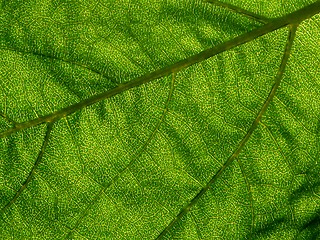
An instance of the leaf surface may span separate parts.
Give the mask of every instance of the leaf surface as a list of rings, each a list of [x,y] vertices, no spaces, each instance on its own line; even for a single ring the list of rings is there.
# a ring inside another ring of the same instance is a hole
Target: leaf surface
[[[319,77],[320,57],[320,1],[295,0],[282,3],[262,0],[250,1],[141,1],[40,1],[2,1],[0,15],[0,239],[318,239],[320,235],[320,159],[320,82]]]

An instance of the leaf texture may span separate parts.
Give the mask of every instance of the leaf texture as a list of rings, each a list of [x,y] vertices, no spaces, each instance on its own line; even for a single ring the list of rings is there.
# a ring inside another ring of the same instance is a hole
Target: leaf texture
[[[319,68],[320,64],[320,1],[295,0],[283,3],[262,0],[248,1],[189,0],[185,1],[114,1],[110,0],[90,1],[7,1],[3,0],[0,14],[0,239],[318,239],[320,235],[320,116]]]

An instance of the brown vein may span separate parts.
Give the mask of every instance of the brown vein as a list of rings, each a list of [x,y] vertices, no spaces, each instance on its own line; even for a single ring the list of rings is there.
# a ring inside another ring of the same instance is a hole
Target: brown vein
[[[275,83],[272,88],[267,98],[253,123],[245,136],[239,144],[235,151],[218,171],[211,179],[189,203],[185,205],[179,213],[167,226],[159,235],[156,239],[162,239],[171,229],[177,222],[181,220],[184,215],[190,211],[190,210],[209,189],[211,186],[231,163],[236,159],[248,141],[261,120],[261,119],[275,95],[276,91],[279,86],[287,64],[295,35],[296,33],[297,25],[290,25],[290,29],[287,43],[284,52],[280,66],[277,74],[275,78]]]
[[[253,40],[261,36],[291,24],[297,24],[306,19],[307,19],[320,12],[320,1],[318,1],[294,12],[279,18],[274,19],[268,23],[258,28],[234,38],[221,44],[184,59],[176,63],[147,74],[127,82],[121,84],[114,88],[88,98],[77,103],[47,115],[28,121],[16,124],[14,127],[0,133],[0,138],[8,136],[20,130],[32,127],[44,123],[49,123],[54,122],[88,106],[116,95],[135,87],[145,84],[151,81],[168,75],[175,72],[176,73],[190,66],[203,61],[211,57],[228,50]]]

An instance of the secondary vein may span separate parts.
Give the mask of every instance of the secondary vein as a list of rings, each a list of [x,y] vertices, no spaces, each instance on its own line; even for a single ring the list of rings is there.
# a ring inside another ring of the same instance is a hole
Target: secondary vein
[[[13,204],[14,204],[22,193],[26,188],[32,179],[33,175],[34,177],[35,172],[41,161],[44,154],[46,148],[48,144],[50,135],[53,125],[53,123],[49,123],[47,126],[47,129],[46,134],[44,138],[42,146],[40,150],[37,158],[27,178],[20,188],[16,193],[14,197],[0,210],[0,213],[3,213],[7,209]]]
[[[277,74],[275,78],[275,82],[267,98],[248,131],[234,152],[217,172],[210,180],[188,204],[184,206],[177,216],[170,222],[167,226],[159,235],[156,239],[160,239],[165,236],[176,223],[181,220],[184,215],[190,211],[190,210],[209,189],[211,186],[231,163],[236,159],[250,138],[254,131],[257,127],[263,115],[266,111],[269,105],[273,99],[278,88],[281,82],[289,57],[291,48],[292,48],[294,38],[296,33],[297,26],[296,24],[291,26],[290,25],[290,29],[287,43],[284,52],[280,66]]]

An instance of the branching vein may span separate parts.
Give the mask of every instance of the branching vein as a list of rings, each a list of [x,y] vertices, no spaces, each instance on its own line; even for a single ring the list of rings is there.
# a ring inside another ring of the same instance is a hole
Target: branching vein
[[[275,95],[276,91],[280,84],[289,58],[291,47],[292,47],[297,27],[297,23],[293,25],[290,25],[290,29],[287,43],[284,52],[280,66],[277,74],[275,78],[275,83],[272,88],[267,98],[258,114],[256,118],[253,122],[247,133],[239,144],[234,152],[217,172],[206,185],[200,191],[180,212],[167,226],[160,234],[156,239],[162,239],[183,216],[190,211],[190,210],[209,189],[214,182],[218,179],[228,166],[230,166],[232,162],[236,159],[248,141],[261,120],[261,119]]]

